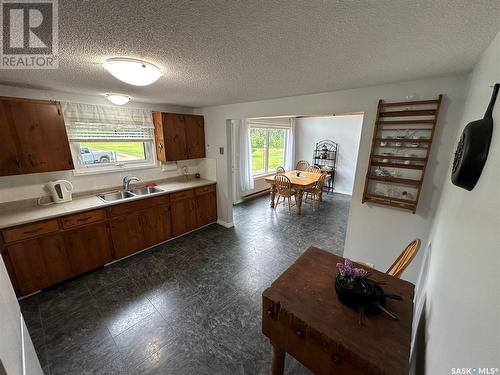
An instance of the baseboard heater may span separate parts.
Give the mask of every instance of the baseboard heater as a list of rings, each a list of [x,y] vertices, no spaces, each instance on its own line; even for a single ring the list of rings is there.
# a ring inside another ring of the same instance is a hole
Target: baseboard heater
[[[263,190],[262,190],[242,197],[243,200],[251,199],[268,193],[270,192],[270,189],[268,188]]]

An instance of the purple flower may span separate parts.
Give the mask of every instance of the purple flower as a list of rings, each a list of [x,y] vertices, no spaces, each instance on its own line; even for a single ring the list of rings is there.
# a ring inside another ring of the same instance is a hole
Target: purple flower
[[[362,277],[366,276],[367,272],[366,270],[359,268],[354,268],[353,271],[353,276],[356,277]]]
[[[368,272],[365,269],[352,267],[354,266],[351,260],[345,258],[344,263],[340,263],[340,262],[336,264],[337,267],[341,276],[344,277],[353,278],[357,278],[357,277],[361,278],[366,276]]]

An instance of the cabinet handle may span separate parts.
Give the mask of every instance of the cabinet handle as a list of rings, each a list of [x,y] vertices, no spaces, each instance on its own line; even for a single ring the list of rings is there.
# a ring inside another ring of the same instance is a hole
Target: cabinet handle
[[[299,330],[298,331],[297,329],[296,334],[298,337],[302,337],[303,336],[303,332]]]
[[[163,145],[161,142],[160,144],[158,144],[159,149],[162,150],[164,146]]]

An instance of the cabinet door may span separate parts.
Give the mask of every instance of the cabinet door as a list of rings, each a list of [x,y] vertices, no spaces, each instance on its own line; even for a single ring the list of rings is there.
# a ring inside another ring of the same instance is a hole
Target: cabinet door
[[[204,117],[195,115],[185,115],[185,120],[186,136],[188,159],[205,158],[205,146],[204,123]]]
[[[33,173],[74,169],[69,144],[63,119],[58,103],[45,101],[2,98],[1,102],[0,111],[4,113],[0,114],[1,127],[10,127],[11,136],[0,140],[2,151],[4,146],[9,150],[6,157],[11,161],[13,157],[12,145],[6,145],[12,141],[17,151],[17,160],[14,156],[14,167],[0,170],[1,175]],[[7,164],[9,161],[3,161],[2,165]],[[0,158],[4,158],[3,152]],[[20,170],[15,172],[16,168]]]
[[[171,203],[172,231],[173,236],[178,236],[197,228],[197,223],[195,203],[195,197],[176,201]]]
[[[111,234],[114,247],[114,254],[116,259],[118,259],[132,254],[143,249],[143,234],[140,217],[138,212],[136,212],[121,216],[110,220]]]
[[[0,151],[1,149],[0,158],[0,174],[1,176],[22,174],[23,172],[21,163],[22,155],[19,151],[21,148],[18,140],[16,136],[16,130],[11,119],[8,103],[5,101],[0,101]]]
[[[165,143],[165,160],[169,161],[186,160],[188,157],[187,153],[185,123],[184,115],[177,114],[163,113],[163,135]]]
[[[66,246],[66,251],[71,268],[74,274],[80,274],[100,267],[112,260],[111,245],[105,222],[96,224],[84,226],[65,232],[64,235]]]
[[[156,150],[157,160],[163,161],[167,161],[165,151],[165,141],[164,137],[163,118],[163,114],[160,112],[153,112],[153,121],[155,130],[155,138]]]
[[[210,192],[196,197],[197,222],[198,227],[212,223],[217,220],[217,215],[216,192]]]
[[[8,254],[17,279],[20,294],[25,295],[62,281],[72,276],[72,274],[65,250],[64,245],[63,235],[58,234],[20,242],[8,247]]]
[[[151,246],[167,240],[171,238],[170,206],[165,206],[163,207],[157,207],[144,210],[140,213],[141,223],[143,231],[143,248]]]

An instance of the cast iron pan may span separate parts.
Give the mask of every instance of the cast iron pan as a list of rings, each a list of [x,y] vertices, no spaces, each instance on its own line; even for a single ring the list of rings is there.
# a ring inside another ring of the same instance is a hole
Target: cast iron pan
[[[499,83],[494,85],[493,93],[489,104],[483,119],[471,122],[464,128],[456,150],[453,163],[451,180],[453,184],[470,191],[474,188],[481,174],[487,158],[493,131],[493,121],[492,114],[497,95],[500,87]]]
[[[386,298],[401,300],[400,296],[392,294],[386,294],[378,283],[368,278],[363,278],[361,281],[357,282],[352,289],[344,289],[336,278],[335,287],[339,300],[344,304],[360,313],[359,320],[360,325],[365,325],[364,318],[366,313],[377,313],[382,311],[394,319],[399,319],[395,314],[387,310],[385,307]]]

